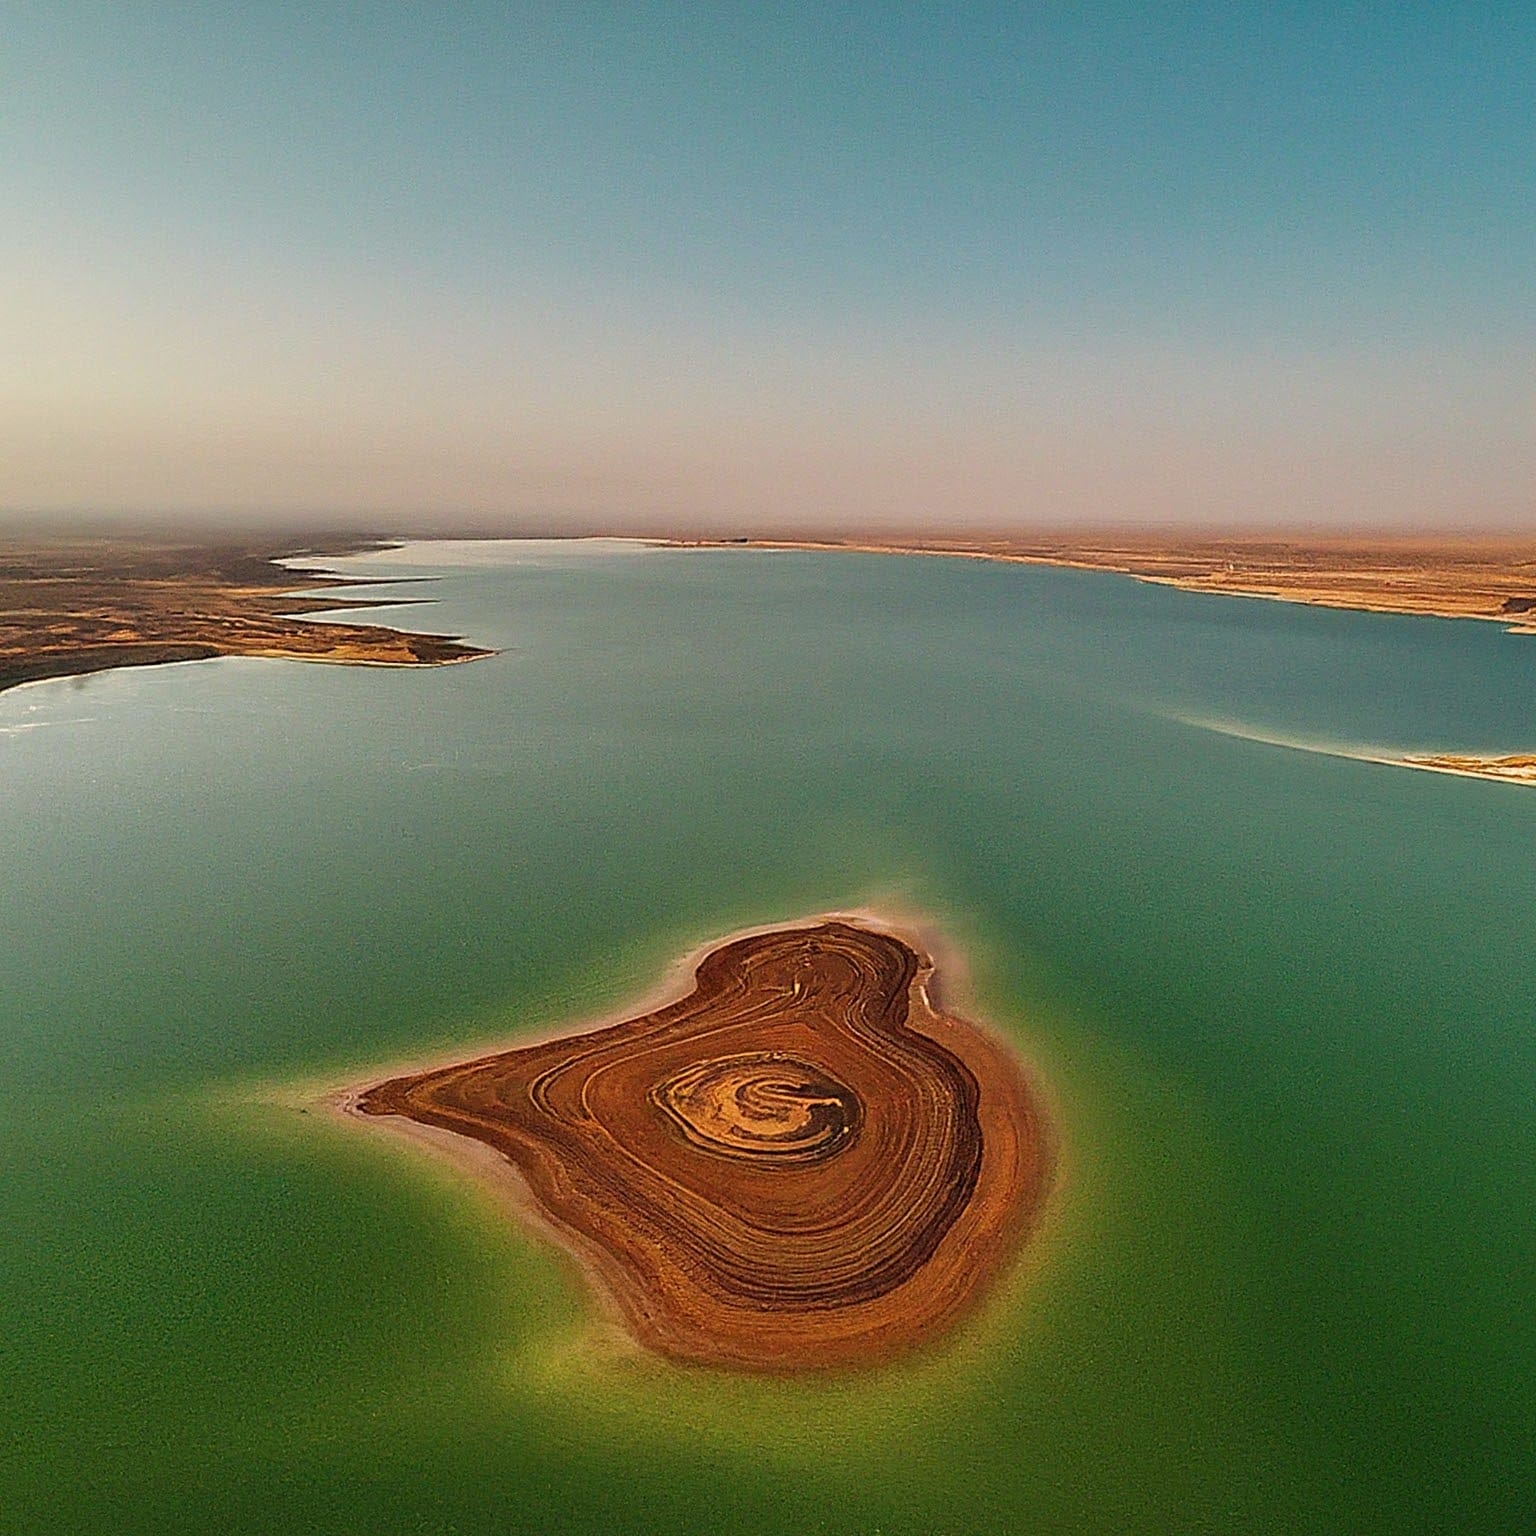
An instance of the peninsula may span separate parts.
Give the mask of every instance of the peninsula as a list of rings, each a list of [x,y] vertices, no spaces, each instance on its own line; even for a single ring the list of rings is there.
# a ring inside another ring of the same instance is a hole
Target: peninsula
[[[1053,1160],[1039,1103],[1006,1045],[942,1011],[932,998],[932,961],[901,936],[837,918],[741,936],[704,955],[687,996],[611,1026],[392,1079],[340,1097],[346,1112],[400,1118],[404,1128],[450,1144],[478,1143],[498,1155],[482,1164],[495,1179],[522,1179],[546,1223],[585,1264],[640,1343],[676,1360],[754,1371],[782,1372],[872,1363],[932,1339],[973,1305],[1015,1253],[1044,1200]]]
[[[82,537],[33,540],[12,536],[0,538],[0,690],[26,682],[132,666],[233,655],[380,665],[433,665],[472,659],[489,653],[443,635],[407,633],[379,625],[314,621],[301,616],[335,606],[322,596],[295,596],[298,590],[367,583],[276,563],[280,560],[351,552],[371,545],[354,539],[287,544],[272,540]]]

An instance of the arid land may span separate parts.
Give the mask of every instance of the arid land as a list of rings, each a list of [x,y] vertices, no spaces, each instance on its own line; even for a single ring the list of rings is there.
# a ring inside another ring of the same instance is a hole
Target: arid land
[[[255,656],[358,664],[423,666],[468,660],[488,653],[445,635],[407,633],[378,625],[316,621],[297,616],[337,606],[321,596],[294,596],[300,590],[367,583],[274,563],[282,558],[334,556],[369,546],[354,539],[301,542],[84,537],[33,540],[0,537],[0,690],[27,682],[131,666],[232,656]]]
[[[674,1360],[764,1373],[868,1365],[934,1339],[977,1303],[1033,1227],[1049,1185],[1054,1161],[1040,1099],[1004,1043],[941,1010],[932,993],[932,960],[895,932],[840,918],[749,934],[715,946],[698,962],[688,994],[609,1026],[393,1078],[336,1096],[342,1111],[492,1156],[458,1161],[496,1182],[521,1184],[545,1224],[578,1260],[637,1341]]]

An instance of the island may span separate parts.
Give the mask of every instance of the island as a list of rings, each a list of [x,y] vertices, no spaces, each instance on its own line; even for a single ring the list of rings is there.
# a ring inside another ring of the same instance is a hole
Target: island
[[[674,1360],[760,1373],[869,1365],[935,1339],[978,1303],[1036,1222],[1050,1182],[1053,1155],[1040,1100],[1005,1042],[943,1011],[934,998],[933,963],[914,941],[860,919],[836,918],[738,936],[703,955],[687,995],[616,1024],[401,1076],[339,1095],[339,1108],[450,1144],[474,1143],[494,1155],[480,1166],[494,1179],[520,1181],[547,1228],[577,1257],[639,1343]]]
[[[242,539],[227,534],[192,537],[0,537],[0,687],[115,668],[238,655],[390,666],[428,666],[473,659],[490,653],[445,635],[410,633],[379,625],[309,620],[302,616],[336,606],[312,589],[369,583],[279,562],[331,556],[377,546],[376,541],[341,538],[297,541]]]

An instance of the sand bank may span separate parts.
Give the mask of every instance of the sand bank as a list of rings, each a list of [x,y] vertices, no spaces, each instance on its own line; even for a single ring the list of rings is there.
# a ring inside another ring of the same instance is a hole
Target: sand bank
[[[1399,752],[1380,747],[1314,740],[1265,731],[1234,722],[1187,716],[1173,716],[1182,724],[1243,740],[1276,747],[1385,766],[1398,767],[1518,785],[1536,786],[1536,754],[1488,755],[1484,754]]]

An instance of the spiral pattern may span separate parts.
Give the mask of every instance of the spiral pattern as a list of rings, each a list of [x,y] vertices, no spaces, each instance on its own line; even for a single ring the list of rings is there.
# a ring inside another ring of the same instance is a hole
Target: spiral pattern
[[[680,1071],[652,1089],[648,1098],[691,1145],[726,1157],[787,1161],[819,1161],[841,1150],[858,1128],[861,1112],[856,1094],[821,1070],[779,1052],[759,1052],[697,1063]]]

